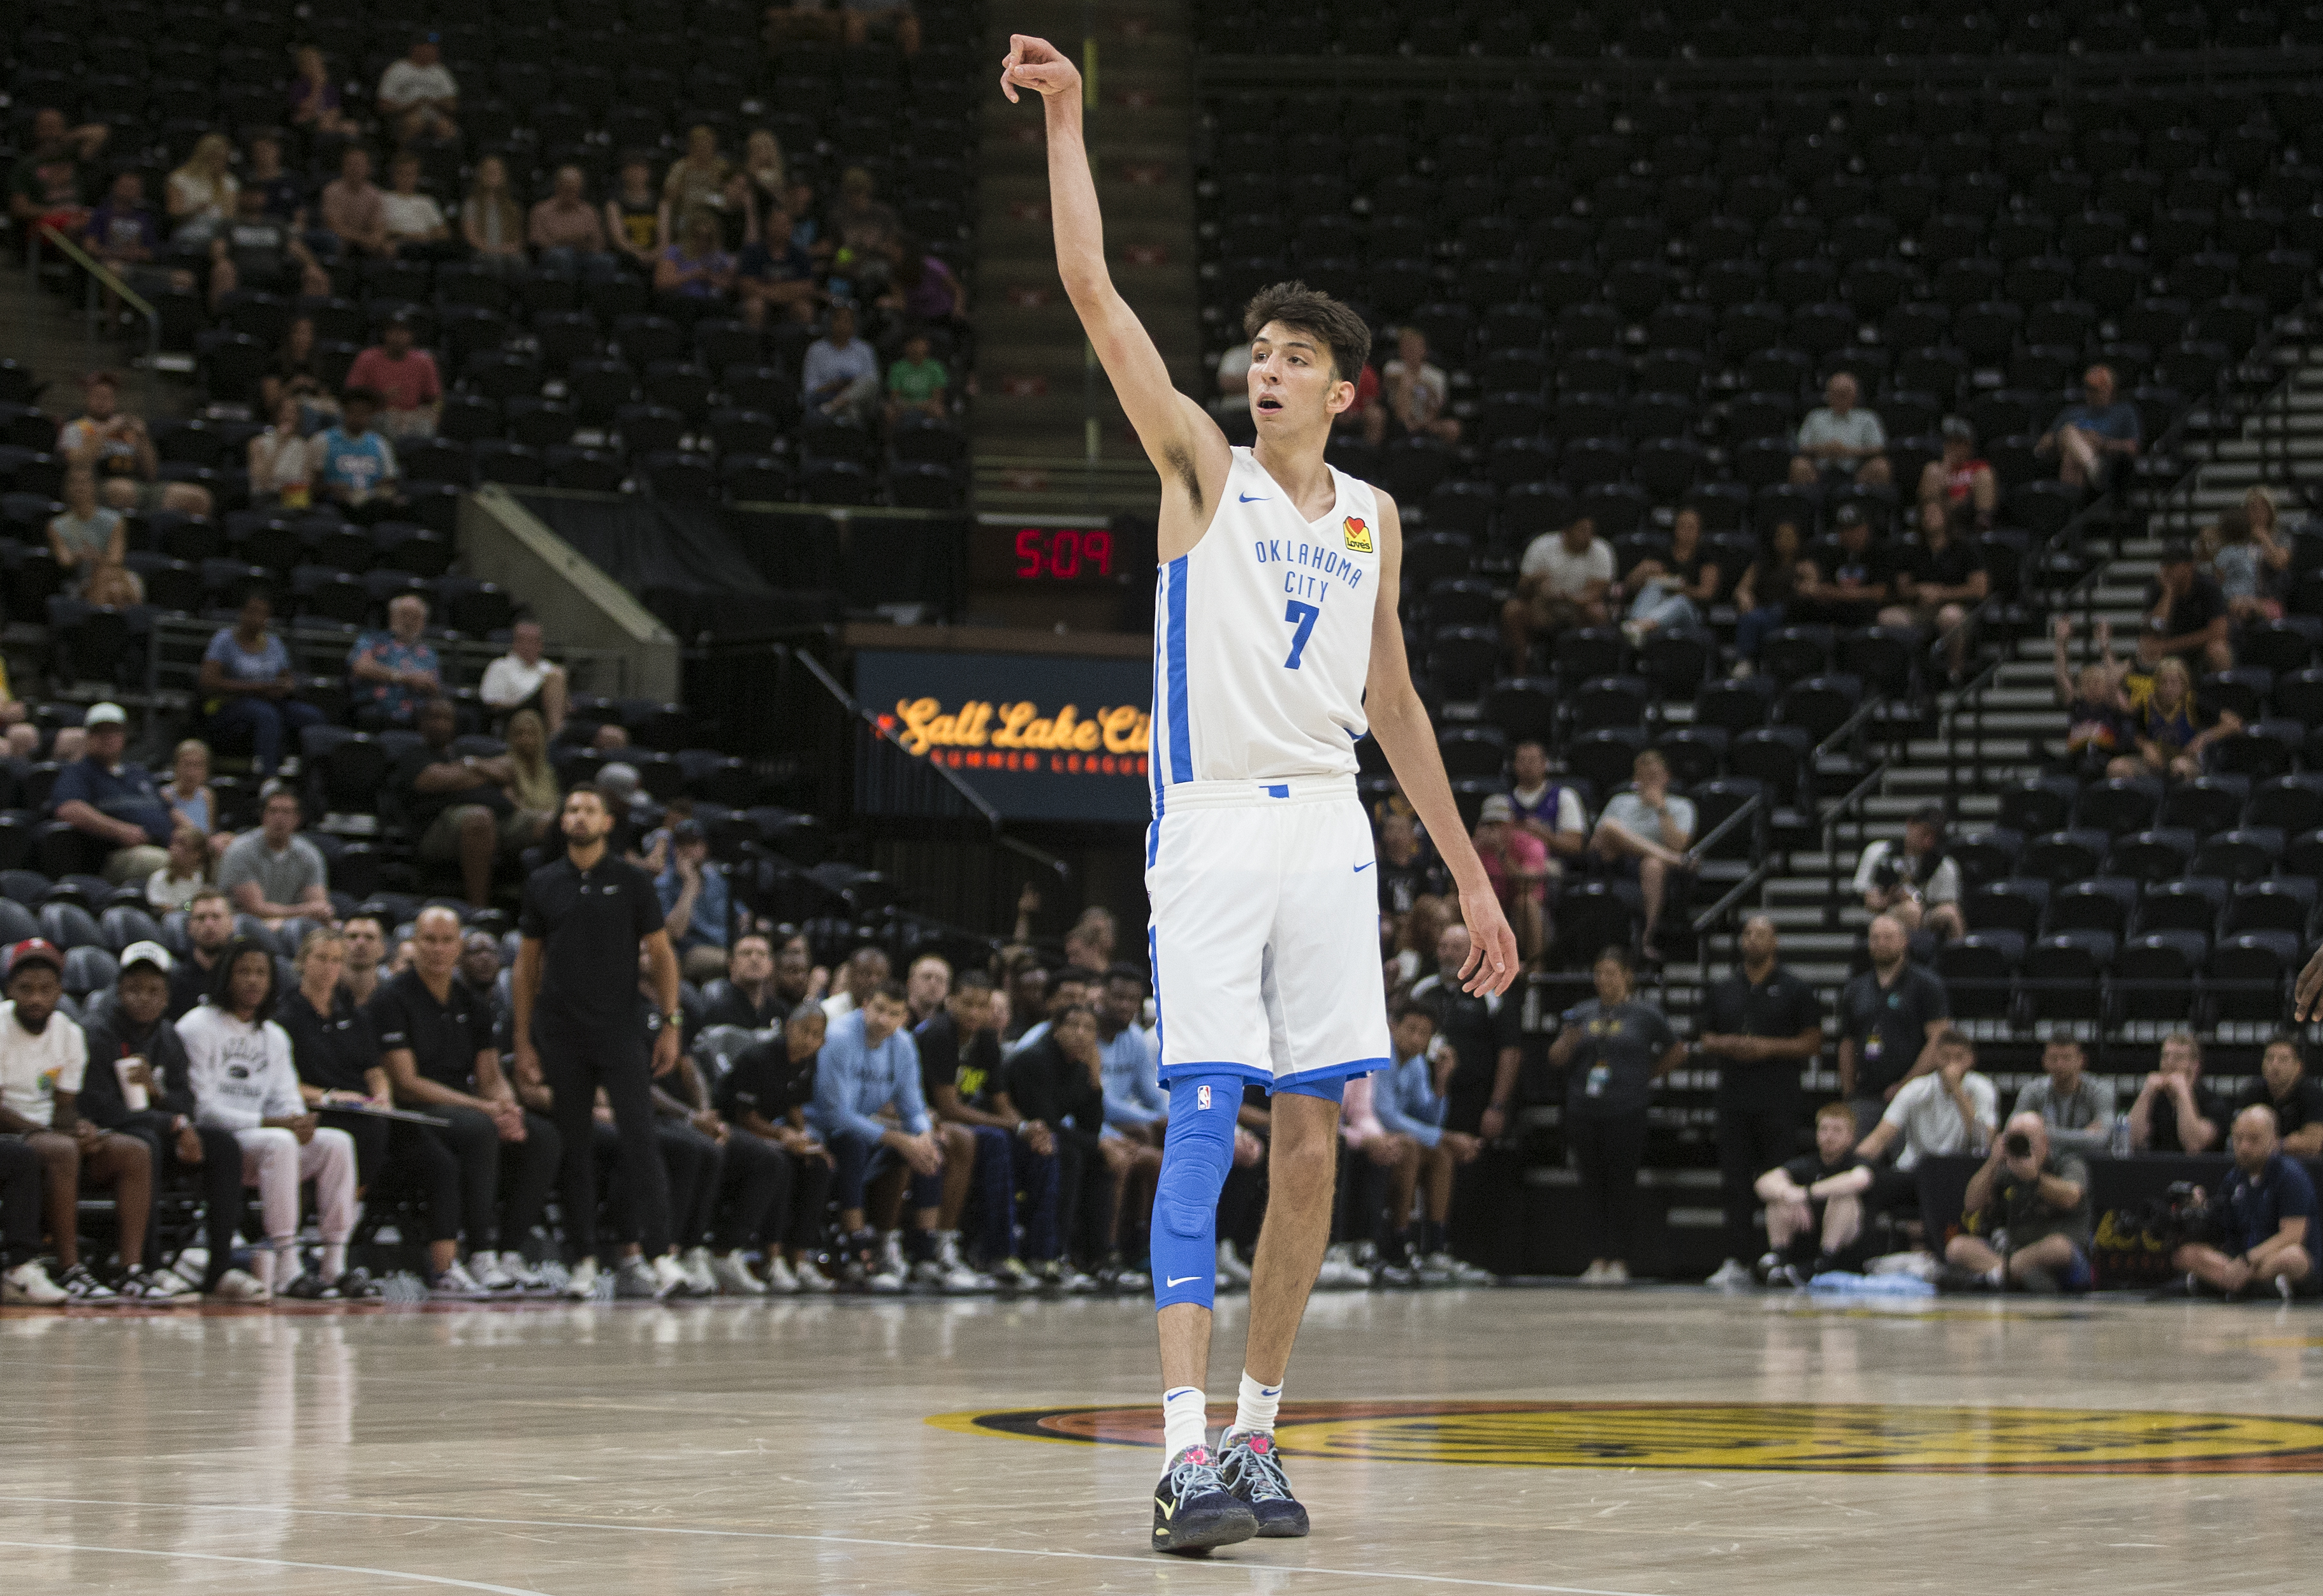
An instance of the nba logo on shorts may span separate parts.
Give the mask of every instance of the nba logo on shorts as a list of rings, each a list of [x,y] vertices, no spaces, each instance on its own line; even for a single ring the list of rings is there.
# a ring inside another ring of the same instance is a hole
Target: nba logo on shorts
[[[1197,1099],[1198,1111],[1208,1111],[1211,1106],[1211,1087],[1206,1084],[1198,1087],[1198,1096]]]

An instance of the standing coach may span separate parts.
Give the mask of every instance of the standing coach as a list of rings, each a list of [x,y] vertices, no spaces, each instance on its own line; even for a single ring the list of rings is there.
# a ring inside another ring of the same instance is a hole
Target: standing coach
[[[520,942],[512,977],[513,1025],[518,1078],[549,1087],[563,1147],[560,1199],[564,1225],[576,1257],[569,1294],[589,1296],[597,1280],[596,1203],[592,1124],[596,1092],[604,1090],[619,1132],[621,1166],[637,1210],[638,1240],[656,1277],[656,1296],[666,1296],[684,1283],[672,1256],[669,1197],[650,1091],[650,1079],[674,1070],[679,1059],[679,966],[663,929],[665,917],[651,876],[612,853],[606,844],[615,819],[595,787],[581,783],[566,793],[561,813],[566,855],[532,873],[524,888],[519,922]],[[666,1020],[654,1039],[648,1063],[637,970],[642,944],[655,1001]]]

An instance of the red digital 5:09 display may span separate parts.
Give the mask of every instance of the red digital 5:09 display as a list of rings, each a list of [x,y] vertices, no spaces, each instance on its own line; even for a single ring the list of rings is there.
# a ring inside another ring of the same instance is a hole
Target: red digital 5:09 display
[[[1152,582],[1155,556],[1152,531],[1098,523],[1033,525],[995,517],[974,527],[969,546],[969,574],[971,586],[987,589],[1093,585],[1137,585]]]
[[[1023,582],[1107,579],[1115,574],[1113,535],[1109,529],[1095,528],[1023,527],[1014,536],[1015,577]]]

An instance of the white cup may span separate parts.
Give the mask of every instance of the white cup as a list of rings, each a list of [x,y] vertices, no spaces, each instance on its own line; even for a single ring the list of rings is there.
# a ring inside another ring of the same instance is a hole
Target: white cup
[[[150,1097],[147,1088],[131,1078],[133,1071],[142,1068],[147,1061],[141,1056],[133,1055],[117,1059],[115,1065],[126,1105],[131,1112],[142,1112],[150,1106]]]

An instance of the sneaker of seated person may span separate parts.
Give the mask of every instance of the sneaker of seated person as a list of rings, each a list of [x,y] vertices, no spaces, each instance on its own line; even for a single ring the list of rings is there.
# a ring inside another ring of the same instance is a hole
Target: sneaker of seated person
[[[900,1293],[904,1289],[909,1272],[903,1253],[900,1234],[889,1232],[867,1264],[867,1274],[862,1284],[870,1291],[885,1294]]]
[[[765,1296],[769,1288],[751,1272],[747,1261],[740,1250],[735,1249],[727,1252],[712,1256],[709,1261],[709,1270],[716,1289],[738,1296]]]
[[[804,1258],[791,1268],[799,1290],[807,1293],[828,1293],[836,1290],[836,1283],[826,1270],[813,1258]]]
[[[794,1294],[804,1289],[800,1278],[779,1252],[770,1252],[767,1256],[763,1289],[769,1294],[786,1295]],[[812,1263],[803,1261],[800,1267],[802,1270],[813,1270]],[[828,1289],[827,1280],[822,1289]]]
[[[706,1246],[697,1245],[685,1251],[679,1261],[679,1266],[684,1277],[688,1292],[693,1295],[709,1297],[718,1295],[720,1287],[712,1253]]]
[[[563,1295],[576,1300],[586,1300],[597,1296],[600,1282],[600,1270],[594,1257],[583,1257],[570,1272]]]
[[[471,1254],[468,1270],[476,1285],[487,1292],[502,1293],[517,1290],[519,1285],[514,1276],[504,1265],[500,1255],[489,1251],[478,1251]]]
[[[546,1281],[538,1270],[525,1260],[520,1252],[502,1251],[497,1254],[500,1269],[510,1277],[512,1289],[520,1292],[537,1292],[546,1289]]]
[[[652,1261],[651,1272],[656,1284],[655,1295],[657,1299],[666,1300],[693,1295],[709,1295],[712,1293],[698,1293],[691,1278],[675,1255],[666,1253]]]
[[[0,1274],[0,1306],[60,1307],[69,1300],[68,1293],[50,1275],[41,1260],[31,1260]]]
[[[120,1295],[92,1273],[85,1263],[78,1263],[58,1279],[58,1282],[65,1291],[72,1306],[84,1307],[115,1306],[121,1301]]]
[[[199,1298],[199,1289],[167,1268],[157,1267],[132,1271],[119,1282],[116,1289],[124,1301],[155,1305]]]
[[[254,1276],[241,1269],[229,1269],[220,1278],[212,1294],[222,1300],[254,1303],[263,1303],[271,1299],[271,1291]]]
[[[1724,1260],[1720,1267],[1705,1282],[1709,1286],[1721,1289],[1743,1286],[1752,1283],[1754,1274],[1733,1257]]]
[[[313,1270],[304,1270],[275,1291],[276,1298],[282,1299],[335,1301],[341,1299],[335,1281],[327,1281]]]
[[[384,1297],[383,1287],[363,1268],[355,1267],[344,1270],[332,1285],[342,1300],[376,1300]]]
[[[434,1276],[428,1282],[431,1297],[449,1300],[471,1300],[488,1294],[480,1281],[455,1258],[447,1267]]]
[[[634,1254],[621,1260],[615,1272],[614,1294],[617,1298],[655,1299],[664,1294],[654,1266],[640,1254]]]

